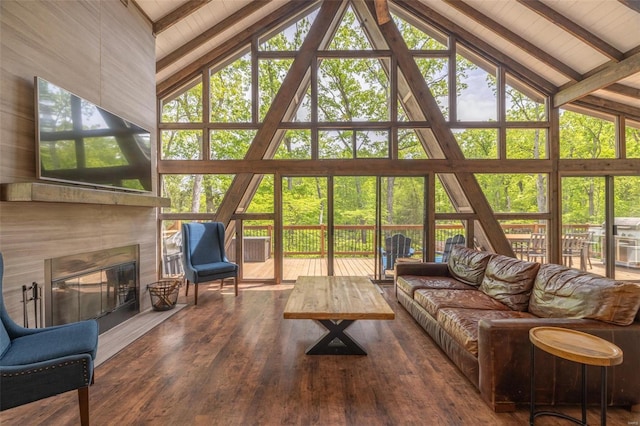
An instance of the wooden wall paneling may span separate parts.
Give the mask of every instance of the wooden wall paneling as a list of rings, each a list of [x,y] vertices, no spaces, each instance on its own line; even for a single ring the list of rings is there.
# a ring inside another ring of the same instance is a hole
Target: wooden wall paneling
[[[154,75],[155,71],[154,44],[150,26],[136,8],[127,8],[118,1],[54,1],[26,2],[9,0],[0,2],[0,53],[2,57],[0,80],[2,95],[0,99],[0,183],[35,182],[35,155],[34,76],[40,76],[147,128],[154,133],[156,126]],[[134,244],[140,245],[141,303],[148,308],[145,285],[157,279],[156,257],[157,249],[156,209],[152,207],[134,207],[63,203],[15,202],[0,202],[0,249],[5,260],[4,297],[13,318],[22,324],[21,286],[36,281],[43,284],[45,259],[81,252]]]
[[[91,2],[74,11],[71,2],[37,2],[2,1],[0,5],[0,35],[1,79],[0,115],[2,134],[0,141],[1,157],[0,179],[3,183],[35,178],[34,76],[38,75],[71,90],[75,93],[88,99],[97,101],[99,97],[99,39],[93,29],[98,23],[99,9]],[[76,26],[77,31],[60,30]],[[74,63],[83,64],[80,66],[68,67]]]
[[[155,39],[151,33],[151,27],[137,8],[125,8],[122,4],[108,1],[101,1],[101,63],[100,74],[101,90],[100,105],[104,108],[120,115],[153,132],[156,123],[155,68]]]

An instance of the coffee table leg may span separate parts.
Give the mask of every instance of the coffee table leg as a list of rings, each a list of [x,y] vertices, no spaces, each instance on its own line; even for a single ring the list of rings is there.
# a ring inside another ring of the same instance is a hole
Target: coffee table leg
[[[324,335],[306,351],[306,355],[367,355],[366,351],[345,331],[355,320],[343,320],[339,321],[329,320],[316,320],[329,331]],[[333,342],[337,339],[342,344],[336,344]]]

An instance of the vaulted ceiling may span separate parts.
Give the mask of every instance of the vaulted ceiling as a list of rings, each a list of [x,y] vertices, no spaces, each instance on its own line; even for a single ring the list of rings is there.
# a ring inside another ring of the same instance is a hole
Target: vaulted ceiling
[[[392,13],[398,11],[415,15],[448,32],[520,74],[526,74],[539,88],[552,95],[554,106],[572,105],[595,107],[606,112],[620,112],[640,122],[640,0],[388,0],[388,6]],[[132,0],[152,22],[156,40],[156,78],[159,94],[189,70],[198,68],[207,63],[214,53],[223,51],[226,44],[234,44],[241,38],[247,38],[273,21],[279,22],[316,2],[304,0]]]

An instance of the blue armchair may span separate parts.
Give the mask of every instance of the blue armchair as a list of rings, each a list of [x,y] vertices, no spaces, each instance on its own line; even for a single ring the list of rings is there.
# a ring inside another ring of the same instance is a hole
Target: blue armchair
[[[234,281],[235,295],[238,296],[238,285],[237,281],[238,265],[228,261],[225,252],[225,229],[223,224],[219,222],[200,223],[194,222],[182,224],[183,245],[182,243],[184,272],[186,287],[185,295],[188,297],[189,283],[195,284],[195,305],[197,305],[199,283],[221,280],[221,289],[225,279],[232,277]]]
[[[9,316],[5,307],[2,295],[3,259],[0,252],[0,411],[69,391],[78,389],[78,393],[81,425],[89,425],[89,387],[93,382],[93,372],[98,340],[98,323],[92,320],[38,329],[27,329],[16,324]]]

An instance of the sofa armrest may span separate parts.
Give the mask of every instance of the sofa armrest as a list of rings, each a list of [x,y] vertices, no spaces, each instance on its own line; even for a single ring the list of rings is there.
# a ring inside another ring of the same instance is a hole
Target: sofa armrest
[[[417,263],[411,262],[404,262],[395,264],[395,276],[397,277],[403,275],[430,276],[450,276],[448,266],[446,263],[427,262],[421,262]]]
[[[479,388],[482,396],[495,411],[511,411],[516,403],[523,403],[530,401],[530,370],[531,344],[529,338],[529,330],[534,327],[543,326],[551,326],[569,328],[592,334],[614,343],[623,350],[624,363],[611,369],[610,377],[615,386],[609,394],[609,402],[618,405],[636,405],[640,403],[640,381],[633,382],[630,378],[640,376],[640,363],[634,360],[640,359],[640,323],[636,322],[628,326],[618,326],[594,320],[551,318],[480,320],[478,333]],[[572,368],[557,367],[569,361],[562,361],[539,350],[536,356],[536,388],[550,398],[567,391],[567,383],[577,378],[567,379],[572,374],[577,374],[578,366],[574,372],[568,372]],[[553,400],[539,402],[553,403]]]

